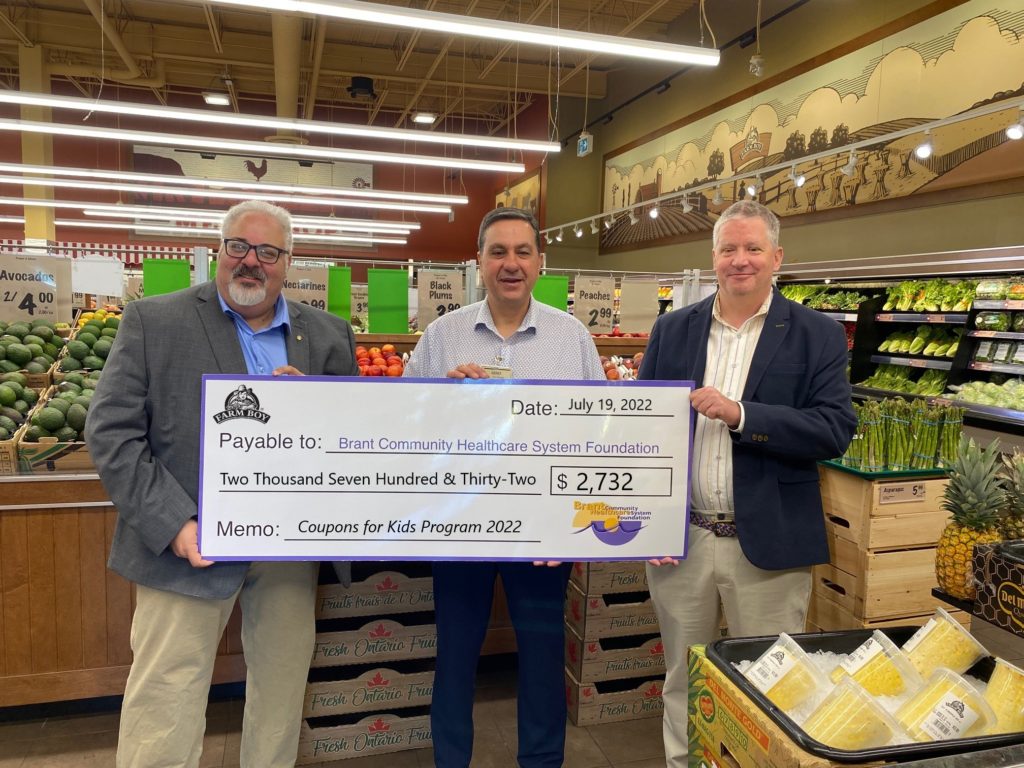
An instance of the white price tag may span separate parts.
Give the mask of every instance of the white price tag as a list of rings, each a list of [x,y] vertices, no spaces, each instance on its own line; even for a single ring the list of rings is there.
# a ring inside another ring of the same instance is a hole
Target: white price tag
[[[623,281],[621,285],[619,311],[620,317],[619,328],[624,333],[649,332],[658,316],[659,306],[657,297],[658,283],[653,281]]]
[[[43,319],[55,322],[71,322],[71,277],[72,269],[71,260],[43,255],[15,254],[0,254],[0,315],[8,320],[19,319]]]
[[[351,287],[351,315],[358,320],[365,332],[368,324],[368,285],[352,285]]]
[[[464,304],[463,273],[452,270],[420,270],[417,276],[418,329],[422,331],[434,320],[447,313],[461,308]]]
[[[927,493],[927,485],[922,482],[909,482],[905,483],[884,484],[879,486],[878,504],[891,504],[921,502],[925,500]]]
[[[573,315],[593,334],[610,334],[613,328],[614,294],[615,283],[613,277],[577,276],[574,282],[574,296]]]
[[[289,267],[284,281],[283,292],[286,298],[323,310],[327,309],[327,291],[328,267],[297,265],[293,264]]]

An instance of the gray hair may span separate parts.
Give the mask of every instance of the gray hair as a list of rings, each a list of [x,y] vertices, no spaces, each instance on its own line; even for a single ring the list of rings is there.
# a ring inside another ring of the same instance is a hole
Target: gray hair
[[[222,238],[226,238],[228,232],[240,218],[248,214],[257,213],[265,215],[277,222],[281,228],[284,236],[284,250],[291,253],[293,237],[292,226],[292,219],[289,211],[279,206],[260,200],[247,200],[231,207],[225,214],[222,220],[220,229]]]
[[[541,252],[541,237],[538,223],[535,217],[527,210],[509,207],[499,207],[487,213],[481,222],[478,235],[478,252],[483,250],[486,230],[493,224],[502,220],[517,220],[526,222],[530,225],[534,233],[537,250]]]
[[[779,243],[780,223],[775,213],[765,206],[753,200],[742,200],[734,203],[725,210],[714,224],[713,233],[713,249],[717,249],[720,231],[727,221],[738,218],[760,218],[764,223],[773,249],[778,248]]]

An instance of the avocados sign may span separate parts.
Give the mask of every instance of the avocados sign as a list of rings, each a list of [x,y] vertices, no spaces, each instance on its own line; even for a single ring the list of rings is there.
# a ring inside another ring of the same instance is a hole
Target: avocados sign
[[[18,318],[43,319],[53,322],[71,322],[71,260],[45,255],[0,253],[0,314],[6,317]]]

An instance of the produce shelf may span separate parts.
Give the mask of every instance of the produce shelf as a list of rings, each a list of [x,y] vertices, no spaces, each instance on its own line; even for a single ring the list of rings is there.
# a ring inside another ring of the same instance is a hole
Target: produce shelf
[[[1004,364],[998,363],[976,362],[972,362],[968,364],[968,368],[972,370],[991,372],[996,372],[1019,375],[1024,375],[1024,365]]]
[[[895,313],[878,313],[874,316],[875,322],[892,322],[950,324],[963,324],[967,318],[967,313],[908,313],[899,312]],[[1024,310],[1024,302],[1016,302],[1021,304]]]
[[[972,306],[976,309],[993,309],[1024,310],[1024,300],[975,300]]]
[[[948,360],[935,359],[915,357],[894,357],[883,355],[872,355],[869,360],[874,363],[889,364],[910,367],[943,370],[949,371],[952,367],[952,361]],[[1021,372],[1024,373],[1024,367],[1021,367]]]
[[[872,472],[864,471],[842,464],[840,460],[825,460],[818,462],[820,466],[825,466],[863,478],[874,480],[885,480],[910,478],[944,477],[949,474],[946,469],[935,467],[902,471],[884,471]]]
[[[972,330],[966,334],[971,337],[986,338],[1006,339],[1015,340],[1024,340],[1024,332],[997,331],[981,330]]]
[[[965,409],[965,423],[973,425],[989,427],[996,425],[1024,428],[1024,412],[961,401],[952,400],[953,395],[948,393],[941,395],[921,395],[857,385],[852,385],[852,393],[855,398],[864,399],[880,399],[888,397],[901,397],[905,399],[923,399],[929,402],[939,402],[945,404],[952,404]],[[1015,434],[1019,431],[1013,430]]]
[[[819,311],[821,315],[834,319],[841,322],[852,322],[857,320],[857,313],[853,312]]]

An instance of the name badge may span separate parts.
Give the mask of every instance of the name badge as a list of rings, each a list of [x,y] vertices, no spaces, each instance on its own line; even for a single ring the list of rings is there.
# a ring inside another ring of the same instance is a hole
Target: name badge
[[[483,365],[482,368],[488,374],[490,378],[504,379],[508,379],[512,378],[512,371],[510,367],[497,366],[491,365]]]

